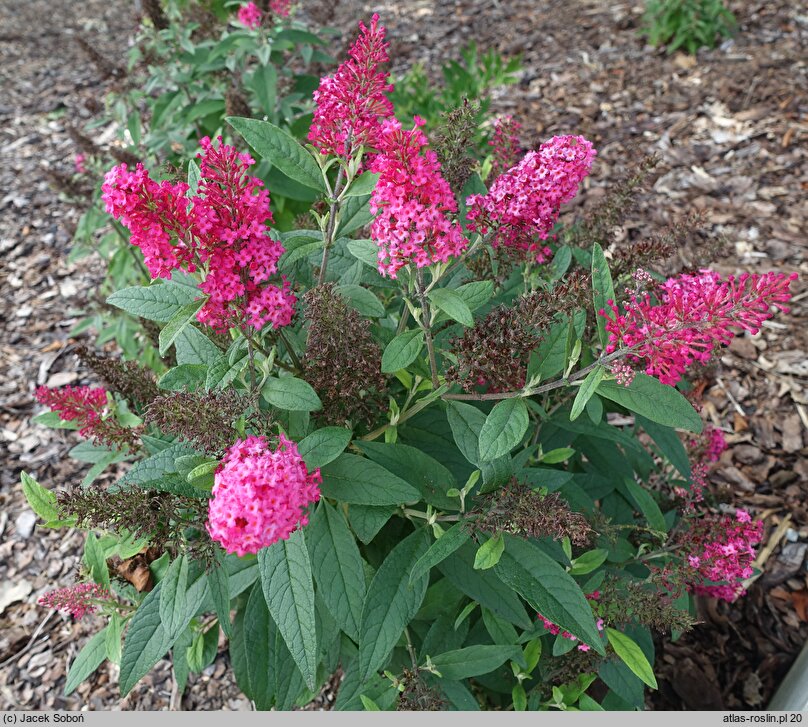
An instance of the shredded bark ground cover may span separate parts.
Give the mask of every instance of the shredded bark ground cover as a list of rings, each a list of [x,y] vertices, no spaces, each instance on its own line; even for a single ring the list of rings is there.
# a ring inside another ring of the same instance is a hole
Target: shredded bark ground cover
[[[764,573],[735,605],[700,600],[700,625],[678,641],[658,638],[656,668],[661,688],[647,699],[651,709],[763,708],[808,636],[808,460],[806,456],[808,361],[805,278],[808,133],[808,17],[798,3],[781,0],[731,2],[741,25],[736,38],[695,58],[647,48],[637,34],[642,8],[639,2],[592,0],[414,0],[371,3],[347,1],[307,10],[350,35],[359,19],[377,10],[389,29],[396,72],[420,60],[433,74],[471,40],[507,55],[522,54],[524,68],[518,84],[495,94],[494,111],[513,114],[524,126],[526,143],[561,133],[584,134],[600,151],[587,186],[575,205],[589,207],[646,152],[660,155],[662,170],[617,235],[638,242],[698,210],[704,222],[677,253],[682,268],[698,261],[709,240],[724,239],[724,250],[715,267],[722,273],[779,271],[800,273],[791,313],[766,324],[760,335],[736,339],[716,366],[698,375],[705,417],[725,432],[730,446],[710,476],[710,488],[729,505],[745,507],[767,524],[759,565]],[[19,490],[19,471],[28,470],[49,488],[62,488],[82,476],[82,469],[64,457],[75,436],[31,425],[34,386],[93,383],[77,364],[69,331],[81,315],[84,298],[103,276],[101,261],[66,262],[77,213],[54,178],[71,172],[75,151],[67,127],[96,115],[105,91],[116,83],[136,21],[131,12],[101,1],[33,0],[27,3],[1,0],[0,11],[0,311],[3,329],[0,345],[0,708],[251,709],[235,685],[224,653],[201,675],[192,676],[184,696],[177,695],[169,661],[163,660],[127,698],[119,699],[116,668],[106,665],[67,699],[63,695],[66,666],[99,625],[91,620],[76,623],[35,606],[36,598],[46,589],[71,583],[79,565],[83,534],[39,529]],[[327,709],[339,684],[336,678],[311,707]],[[101,56],[92,60],[87,45]]]

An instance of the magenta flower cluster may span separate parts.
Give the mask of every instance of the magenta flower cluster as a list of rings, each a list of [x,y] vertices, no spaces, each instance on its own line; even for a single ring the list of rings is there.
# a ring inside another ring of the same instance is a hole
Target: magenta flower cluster
[[[109,591],[94,583],[84,583],[51,591],[41,596],[37,601],[40,605],[67,613],[77,620],[98,610],[98,602],[112,599]]]
[[[186,194],[189,188],[185,182],[153,181],[141,163],[131,172],[125,163],[111,169],[106,175],[102,190],[102,197],[107,212],[129,229],[131,243],[141,249],[146,267],[153,278],[170,278],[171,270],[184,268],[190,272],[195,270],[193,250],[191,246],[191,225]]]
[[[316,106],[308,140],[322,153],[348,158],[361,146],[372,149],[378,148],[382,120],[393,116],[393,107],[386,95],[394,88],[388,81],[389,73],[378,68],[389,60],[387,52],[389,44],[384,42],[385,28],[379,25],[379,16],[374,14],[369,27],[359,23],[360,35],[349,52],[349,59],[341,64],[334,75],[323,77],[314,95]]]
[[[309,472],[298,451],[296,444],[281,434],[278,447],[273,451],[264,437],[252,436],[237,442],[229,448],[215,476],[207,525],[208,533],[229,553],[235,553],[239,556],[256,552],[282,539],[287,539],[296,528],[307,524],[306,507],[320,498],[319,487],[321,480],[319,469]]]
[[[772,307],[786,311],[785,305],[790,299],[789,287],[796,274],[773,273],[732,275],[724,282],[716,272],[704,271],[696,275],[681,275],[667,280],[660,288],[655,301],[649,293],[633,295],[625,306],[625,312],[621,314],[614,301],[608,301],[612,312],[599,311],[608,319],[606,327],[610,337],[606,352],[631,348],[630,360],[644,362],[646,373],[656,377],[663,383],[675,385],[691,363],[709,361],[717,347],[728,344],[734,335],[731,329],[740,329],[756,333],[763,322],[772,316]]]
[[[261,23],[262,15],[261,11],[254,2],[248,2],[248,3],[240,7],[237,14],[238,21],[243,25],[250,29],[255,29],[259,27]]]
[[[395,279],[398,270],[412,262],[419,268],[438,262],[445,262],[451,257],[459,255],[466,247],[467,241],[458,222],[454,218],[457,211],[457,203],[449,185],[441,174],[441,166],[434,151],[425,148],[429,141],[419,127],[426,122],[415,116],[415,124],[412,130],[404,130],[396,119],[384,121],[378,144],[380,151],[373,159],[370,169],[380,175],[370,201],[370,210],[376,216],[371,227],[371,237],[378,245],[379,273]]]
[[[97,387],[93,388],[86,386],[67,386],[56,389],[43,386],[36,388],[35,397],[37,402],[57,412],[59,417],[63,421],[75,421],[79,426],[79,435],[88,438],[94,435],[103,418],[104,411],[107,405],[107,393],[105,389]]]
[[[690,581],[689,589],[696,594],[713,597],[731,602],[745,593],[742,582],[753,574],[752,563],[755,557],[755,546],[761,541],[763,533],[763,522],[753,522],[746,511],[739,509],[734,516],[710,514],[689,521],[690,526],[679,538],[679,544],[687,554],[686,560],[691,573],[686,578]]]
[[[556,136],[542,144],[538,150],[529,152],[517,165],[499,176],[494,182],[486,195],[473,195],[467,198],[469,229],[484,234],[493,231],[493,246],[501,245],[524,251],[535,256],[536,262],[545,262],[552,253],[543,243],[550,235],[560,213],[561,206],[574,198],[581,182],[588,174],[596,153],[591,143],[582,136]]]
[[[205,277],[199,288],[209,297],[196,315],[199,321],[219,331],[232,327],[246,325],[258,329],[269,323],[276,329],[291,323],[296,300],[285,277],[277,275],[277,263],[284,251],[283,245],[271,238],[267,224],[273,221],[269,206],[269,194],[260,180],[247,174],[253,162],[250,156],[222,143],[216,145],[205,137],[200,143],[204,152],[198,155],[201,175],[197,193],[189,200],[186,195],[189,186],[181,182],[154,182],[139,163],[133,172],[124,164],[112,169],[106,177],[102,195],[108,211],[131,231],[131,242],[141,248],[151,276],[169,278],[173,269],[202,270]]]

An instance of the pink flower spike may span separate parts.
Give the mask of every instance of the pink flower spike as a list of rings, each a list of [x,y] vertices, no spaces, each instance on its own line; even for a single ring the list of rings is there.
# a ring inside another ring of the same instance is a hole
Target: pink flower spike
[[[238,21],[243,25],[252,30],[253,30],[259,27],[261,23],[262,13],[261,11],[254,2],[248,2],[247,4],[240,7],[237,14]]]
[[[298,451],[296,444],[281,434],[278,447],[273,451],[264,437],[252,436],[238,442],[229,448],[214,478],[213,497],[210,502],[207,529],[213,539],[219,542],[226,551],[241,556],[258,551],[278,541],[287,539],[297,528],[307,525],[306,507],[320,498],[319,485],[321,481],[319,468],[309,472]]]
[[[393,106],[387,95],[394,87],[388,82],[389,72],[379,70],[380,65],[389,62],[387,51],[390,44],[385,42],[385,28],[379,25],[379,16],[374,14],[369,27],[359,22],[360,35],[349,52],[349,59],[341,64],[334,75],[323,77],[313,96],[316,106],[308,140],[322,153],[349,159],[360,146],[372,149],[378,148],[382,120],[392,118]]]
[[[270,0],[269,7],[270,11],[275,15],[284,18],[289,17],[293,0]]]
[[[40,605],[67,613],[77,620],[88,614],[92,614],[98,610],[98,601],[110,600],[112,597],[109,591],[94,583],[83,583],[68,587],[54,590],[43,595],[37,600]]]
[[[587,176],[596,153],[591,143],[582,136],[556,136],[541,145],[538,151],[529,151],[518,164],[502,174],[494,181],[486,195],[473,195],[467,198],[469,229],[485,235],[491,229],[494,233],[493,246],[503,245],[533,254],[537,262],[545,262],[549,256],[549,248],[540,243],[548,238],[559,216],[561,206],[574,198],[581,182]]]
[[[622,314],[612,301],[606,327],[609,334],[608,353],[624,348],[632,349],[630,360],[644,362],[646,373],[669,385],[675,385],[689,366],[694,363],[707,363],[718,347],[729,344],[738,329],[756,333],[764,321],[771,317],[773,308],[785,311],[791,295],[789,287],[798,274],[773,273],[757,274],[746,273],[723,280],[714,272],[706,270],[697,275],[681,275],[667,280],[656,293],[657,300],[653,300],[650,293],[637,294],[631,297]],[[715,454],[719,445],[717,439],[710,451]]]
[[[383,122],[378,144],[380,151],[369,167],[380,176],[370,200],[370,210],[376,216],[371,227],[371,237],[379,246],[379,273],[395,279],[398,270],[412,262],[419,268],[438,262],[445,262],[463,252],[468,244],[459,225],[453,218],[457,211],[456,201],[449,185],[442,176],[440,164],[435,153],[426,148],[427,138],[419,128],[423,121],[417,119],[413,130],[404,130],[396,119]]]
[[[74,157],[74,162],[75,172],[78,174],[83,174],[87,172],[85,164],[86,160],[86,155],[82,153],[77,153]]]

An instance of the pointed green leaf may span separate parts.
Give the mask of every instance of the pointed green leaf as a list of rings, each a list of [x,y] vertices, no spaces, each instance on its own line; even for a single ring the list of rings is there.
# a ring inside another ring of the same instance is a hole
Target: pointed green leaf
[[[606,320],[599,312],[604,309],[607,314],[611,312],[607,301],[615,301],[614,288],[610,271],[601,246],[597,242],[593,244],[592,259],[592,270],[593,302],[598,334],[601,345],[605,348],[608,343],[609,337],[606,328]]]
[[[428,294],[430,301],[438,308],[447,314],[450,318],[467,327],[474,326],[474,320],[470,309],[459,293],[453,290],[445,288],[436,288]]]
[[[322,404],[314,389],[307,382],[292,376],[285,376],[281,377],[269,377],[262,388],[262,395],[271,405],[284,410],[293,411],[315,411],[322,408]]]
[[[396,336],[385,348],[382,358],[381,369],[383,373],[393,373],[409,366],[419,354],[423,346],[424,340],[424,333],[419,329],[412,329]]]
[[[676,388],[662,383],[655,378],[642,373],[636,373],[630,386],[626,387],[613,380],[601,381],[596,391],[600,396],[613,401],[631,411],[639,414],[651,421],[666,426],[683,429],[696,433],[701,433],[703,424],[701,418],[688,401]]]
[[[348,445],[352,437],[352,431],[342,427],[326,427],[313,432],[298,443],[298,451],[309,469],[320,468],[333,461],[343,452]]]
[[[605,631],[609,642],[617,655],[635,675],[651,688],[656,689],[658,685],[653,672],[653,668],[640,648],[630,637],[614,629],[607,627]]]
[[[267,121],[238,117],[227,117],[226,121],[243,137],[256,153],[293,180],[318,191],[326,192],[321,171],[317,163],[308,151],[298,143],[296,139],[288,133]]]
[[[509,660],[516,659],[521,659],[521,649],[517,646],[489,645],[475,645],[448,652],[432,657],[432,663],[444,679],[455,681],[490,673]]]
[[[358,641],[359,625],[366,590],[362,559],[355,541],[342,514],[322,499],[306,530],[307,540],[311,555],[314,578],[323,601],[340,628],[355,641]]]
[[[314,590],[310,560],[302,529],[298,530],[289,537],[259,551],[258,558],[261,581],[269,612],[275,622],[309,689],[315,688],[318,651],[315,619]]]
[[[187,625],[184,621],[184,617],[187,606],[187,594],[188,562],[184,555],[175,559],[171,564],[165,576],[161,582],[162,586],[159,608],[161,622],[169,639],[176,639]]]
[[[65,696],[69,696],[74,690],[102,664],[106,657],[106,629],[95,634],[84,646],[70,665],[65,684]]]
[[[505,548],[505,544],[501,534],[490,538],[478,548],[475,559],[473,566],[475,570],[486,570],[495,566],[500,560]]]
[[[479,458],[483,461],[490,461],[507,454],[519,444],[528,428],[529,422],[528,411],[524,401],[520,398],[505,399],[497,403],[487,417],[480,432],[479,443]]]
[[[505,551],[494,571],[501,581],[524,597],[533,608],[555,624],[576,636],[601,654],[605,653],[592,613],[591,608],[580,587],[560,565],[534,544],[505,534]]]
[[[321,491],[324,496],[348,503],[363,505],[395,505],[418,502],[421,497],[420,492],[401,478],[369,459],[355,455],[345,453],[321,469],[322,478]]]
[[[402,634],[404,629],[417,612],[425,595],[428,583],[427,573],[410,584],[409,576],[411,569],[428,548],[424,530],[417,530],[395,546],[379,568],[369,586],[361,614],[359,634],[359,658],[360,678],[364,681],[385,665],[390,653]]]
[[[570,420],[573,421],[582,413],[585,407],[595,392],[606,372],[605,368],[601,366],[597,366],[586,376],[578,390],[570,412]]]
[[[453,553],[471,538],[466,523],[458,522],[442,534],[417,561],[410,574],[410,582],[416,581]]]

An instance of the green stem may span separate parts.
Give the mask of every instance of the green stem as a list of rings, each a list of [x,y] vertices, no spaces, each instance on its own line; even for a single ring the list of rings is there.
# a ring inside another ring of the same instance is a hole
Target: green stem
[[[421,322],[421,326],[424,332],[426,341],[429,359],[432,383],[435,390],[439,387],[438,371],[435,350],[431,330],[431,315],[428,300],[426,294],[422,268],[418,268],[416,272],[416,283],[422,309]]]
[[[317,286],[321,286],[325,281],[330,248],[333,243],[333,237],[336,227],[341,206],[340,192],[344,174],[344,168],[340,166],[335,182],[330,203],[328,223],[324,235],[324,246]]]

